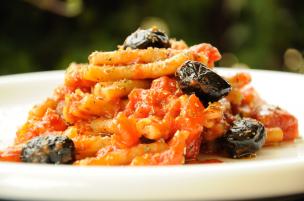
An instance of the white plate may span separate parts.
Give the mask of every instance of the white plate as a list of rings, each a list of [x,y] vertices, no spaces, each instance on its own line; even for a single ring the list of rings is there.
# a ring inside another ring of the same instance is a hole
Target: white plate
[[[236,199],[257,198],[286,195],[300,193],[304,193],[304,141],[300,139],[293,143],[286,143],[281,146],[264,148],[259,152],[256,158],[248,160],[225,160],[226,162],[219,164],[189,165],[185,166],[155,167],[80,167],[7,163],[0,163],[0,198],[42,200],[144,200],[185,200]],[[63,80],[63,72],[46,72],[0,77],[0,138],[4,147],[13,139],[17,127],[24,122],[28,111],[34,103],[38,103],[52,93],[53,88]],[[265,100],[281,106],[297,116],[299,120],[301,133],[304,133],[303,125],[304,121],[304,97],[303,93],[304,75],[266,71],[256,71],[250,70],[253,80],[253,84]],[[217,69],[220,73],[228,74],[245,70]]]

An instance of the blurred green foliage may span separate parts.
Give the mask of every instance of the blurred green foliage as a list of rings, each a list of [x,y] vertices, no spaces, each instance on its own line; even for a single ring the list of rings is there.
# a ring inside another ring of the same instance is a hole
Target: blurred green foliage
[[[209,42],[216,46],[224,54],[223,61],[217,65],[232,66],[244,65],[254,68],[281,70],[303,71],[304,65],[302,52],[304,45],[304,14],[303,9],[304,1],[296,0],[203,0],[133,0],[125,1],[113,0],[109,1],[77,0],[68,0],[64,1],[58,0],[57,5],[55,0],[36,1],[32,0],[1,1],[0,14],[1,29],[0,36],[0,74],[6,74],[45,70],[64,69],[70,62],[87,62],[88,55],[95,50],[114,50],[117,45],[122,43],[127,35],[134,31],[140,26],[145,26],[156,23],[171,34],[169,35],[178,39],[183,39],[190,45],[202,42]],[[299,66],[296,68],[292,67],[288,69],[288,64]],[[289,60],[295,58],[294,51],[297,60]],[[293,48],[291,52],[287,50]]]

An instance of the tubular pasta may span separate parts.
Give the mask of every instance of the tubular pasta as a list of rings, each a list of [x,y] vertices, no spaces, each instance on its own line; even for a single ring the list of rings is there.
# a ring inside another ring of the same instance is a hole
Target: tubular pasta
[[[98,83],[94,86],[93,93],[93,94],[106,100],[112,100],[127,96],[134,88],[148,88],[150,84],[150,82],[145,80],[127,80],[123,79],[125,80],[121,80],[114,82],[102,82]]]
[[[92,53],[89,57],[89,63],[95,65],[128,65],[136,63],[140,64],[145,63],[150,63],[166,59],[180,52],[181,51],[170,49],[158,48],[136,49],[136,50],[128,48],[128,49],[124,50],[124,49],[116,51],[106,52],[99,52],[97,51]]]
[[[65,105],[63,109],[63,115],[64,119],[68,122],[73,123],[77,122],[78,119],[89,119],[93,117],[94,116],[103,116],[111,118],[112,117],[118,112],[121,106],[121,103],[119,99],[116,99],[112,101],[108,101],[101,98],[92,94],[83,93],[82,91],[76,89],[75,93],[70,94],[66,96],[65,103]]]
[[[195,55],[190,51],[185,51],[170,58],[165,60],[152,63],[144,64],[136,64],[125,66],[102,66],[88,65],[84,73],[84,78],[88,80],[99,82],[106,81],[114,81],[124,79],[140,79],[155,78],[160,77],[166,75],[174,74],[174,73],[178,67],[188,60],[193,60]]]
[[[140,144],[135,146],[131,148],[121,149],[116,149],[112,147],[108,147],[101,150],[98,156],[93,158],[88,158],[78,161],[76,161],[75,165],[126,165],[130,164],[135,157],[143,155],[147,153],[156,153],[161,152],[167,149],[168,149],[168,147],[167,143],[163,142],[154,142],[156,143],[146,144]]]
[[[104,133],[111,134],[115,132],[115,127],[116,125],[114,120],[112,119],[108,119],[100,117],[100,118],[94,120],[90,122],[90,126],[94,132]]]
[[[76,153],[76,159],[80,160],[81,159],[89,157],[93,157],[96,156],[97,152],[101,149],[107,146],[111,145],[111,138],[107,136],[101,137],[103,136],[90,136],[82,135],[72,138],[72,139],[75,145]]]

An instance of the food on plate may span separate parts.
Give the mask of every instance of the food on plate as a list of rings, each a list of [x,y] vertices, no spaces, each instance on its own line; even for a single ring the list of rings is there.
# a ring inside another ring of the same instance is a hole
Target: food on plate
[[[6,149],[0,152],[0,161],[7,161],[37,163],[70,164],[79,166],[92,165],[166,165],[191,164],[201,156],[210,152],[218,155],[237,159],[254,156],[263,146],[276,144],[285,141],[292,141],[298,137],[298,123],[296,118],[285,110],[267,103],[260,97],[258,93],[250,84],[251,78],[248,73],[240,72],[232,76],[223,77],[213,69],[214,63],[222,57],[217,49],[209,44],[205,43],[189,46],[182,40],[171,39],[162,31],[154,27],[149,29],[139,29],[126,38],[124,42],[117,50],[108,52],[96,51],[90,55],[88,64],[80,64],[72,63],[66,70],[64,83],[56,88],[53,95],[31,109],[26,122],[18,129],[14,143]]]

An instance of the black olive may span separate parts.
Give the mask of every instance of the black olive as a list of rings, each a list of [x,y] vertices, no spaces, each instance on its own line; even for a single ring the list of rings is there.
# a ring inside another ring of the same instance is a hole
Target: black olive
[[[251,156],[263,146],[265,142],[266,134],[265,129],[263,124],[258,121],[254,119],[248,118],[239,119],[234,121],[231,127],[226,134],[219,139],[220,146],[222,147],[223,151],[228,153],[230,157],[235,158],[239,158]]]
[[[175,76],[178,82],[180,87],[183,92],[189,94],[194,93],[201,101],[206,106],[208,106],[208,103],[217,101],[228,94],[230,92],[231,88],[230,84],[224,79],[219,75],[213,71],[209,69],[203,64],[199,62],[193,61],[186,61],[182,66],[177,69]]]
[[[69,164],[75,161],[75,149],[73,141],[67,137],[62,135],[47,135],[45,136],[39,136],[34,138],[28,142],[26,144],[23,148],[21,152],[21,159],[23,162],[38,163],[64,164]]]
[[[124,42],[123,47],[125,50],[128,46],[132,49],[145,49],[149,47],[164,48],[168,48],[171,46],[169,40],[168,36],[163,32],[159,30],[156,28],[153,28],[149,29],[139,29],[135,31],[135,32],[128,36]]]

